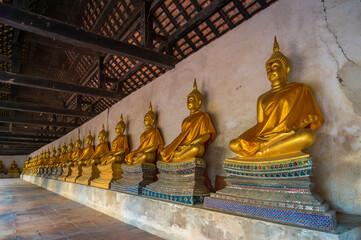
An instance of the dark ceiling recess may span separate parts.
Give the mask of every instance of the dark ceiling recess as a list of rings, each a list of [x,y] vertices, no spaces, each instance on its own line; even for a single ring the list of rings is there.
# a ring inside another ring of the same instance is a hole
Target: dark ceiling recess
[[[277,0],[186,0],[182,1],[168,0],[163,1],[131,0],[5,0],[0,3],[0,155],[9,155],[28,154],[74,129],[175,66],[175,64],[266,8]]]

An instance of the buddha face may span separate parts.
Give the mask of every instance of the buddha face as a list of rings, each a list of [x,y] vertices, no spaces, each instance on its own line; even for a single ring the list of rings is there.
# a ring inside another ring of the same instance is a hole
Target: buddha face
[[[81,146],[81,141],[76,141],[75,146],[76,148],[80,148]]]
[[[286,83],[289,70],[289,67],[285,68],[280,60],[274,60],[266,63],[266,66],[267,76],[271,83],[277,82],[278,81],[282,81]]]
[[[98,139],[100,142],[104,142],[106,138],[106,133],[102,132],[98,135]]]
[[[68,151],[72,151],[73,147],[73,144],[69,144],[68,147]]]
[[[189,95],[187,99],[187,106],[190,111],[198,111],[200,108],[202,101],[197,99],[194,95]]]
[[[85,142],[87,146],[90,146],[92,142],[92,137],[89,136],[87,137]]]
[[[119,135],[124,133],[125,127],[121,124],[117,124],[115,130],[118,135]]]
[[[147,127],[152,127],[154,124],[154,119],[148,114],[146,114],[144,118],[144,125]]]

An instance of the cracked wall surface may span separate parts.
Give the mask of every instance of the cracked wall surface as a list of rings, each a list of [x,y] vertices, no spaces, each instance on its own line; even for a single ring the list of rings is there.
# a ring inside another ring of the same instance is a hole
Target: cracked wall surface
[[[259,95],[270,89],[270,84],[266,76],[265,63],[272,53],[273,38],[276,34],[281,50],[290,60],[291,68],[289,81],[306,83],[312,90],[324,116],[326,122],[316,133],[316,140],[313,146],[306,151],[313,156],[316,166],[315,177],[317,191],[338,211],[361,215],[361,118],[355,109],[360,107],[360,103],[355,98],[356,93],[351,91],[359,88],[361,82],[357,80],[358,71],[355,66],[361,66],[361,4],[359,0],[281,0],[181,62],[176,67],[115,105],[87,123],[58,140],[44,147],[33,154],[39,153],[43,150],[76,139],[78,134],[84,139],[89,131],[98,134],[103,123],[110,132],[109,139],[114,139],[115,135],[114,128],[122,112],[127,125],[132,150],[139,145],[139,136],[144,131],[143,118],[151,101],[158,114],[158,125],[167,145],[180,133],[182,120],[189,114],[186,105],[186,96],[192,89],[193,79],[197,78],[199,90],[205,95],[202,110],[209,113],[216,127],[218,134],[215,142],[211,144],[204,157],[208,164],[208,173],[214,184],[215,175],[225,175],[222,164],[223,159],[235,156],[228,148],[229,141],[238,136],[256,123],[256,102]],[[344,86],[339,82],[342,78]]]

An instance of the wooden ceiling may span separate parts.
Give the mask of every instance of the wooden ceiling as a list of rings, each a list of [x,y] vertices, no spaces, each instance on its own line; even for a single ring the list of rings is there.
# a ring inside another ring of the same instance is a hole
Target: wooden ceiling
[[[158,0],[5,0],[0,5],[0,155],[13,155],[28,154],[64,135],[73,129],[81,125],[109,107],[174,67],[177,63],[266,8],[276,0]]]

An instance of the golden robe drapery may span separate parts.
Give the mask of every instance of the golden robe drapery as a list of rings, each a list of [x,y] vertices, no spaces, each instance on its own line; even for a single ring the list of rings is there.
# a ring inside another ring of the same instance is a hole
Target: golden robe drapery
[[[126,156],[125,161],[128,163],[132,162],[135,154],[144,152],[149,148],[153,146],[158,145],[158,147],[156,153],[156,159],[160,151],[164,146],[164,142],[162,137],[158,129],[156,128],[152,128],[147,130],[141,135],[140,140],[140,146],[135,150],[130,153]]]
[[[112,144],[112,148],[102,159],[102,164],[105,164],[109,157],[115,154],[119,149],[123,149],[124,151],[124,156],[126,156],[129,152],[129,150],[128,139],[126,135],[119,135],[113,140]]]
[[[200,111],[196,113],[189,116],[183,120],[181,133],[174,139],[172,143],[167,146],[163,151],[163,161],[168,162],[173,158],[174,151],[180,146],[188,145],[198,137],[198,136],[209,133],[211,135],[208,141],[204,145],[206,150],[211,141],[212,143],[216,136],[216,131],[212,122],[208,114]]]
[[[324,123],[324,119],[320,110],[309,88],[305,84],[297,83],[290,83],[285,86],[274,95],[267,105],[263,106],[264,117],[263,122],[257,123],[256,125],[245,132],[239,137],[240,141],[239,145],[246,155],[252,155],[259,150],[261,142],[277,134],[304,128],[309,128],[313,130],[317,129]]]

